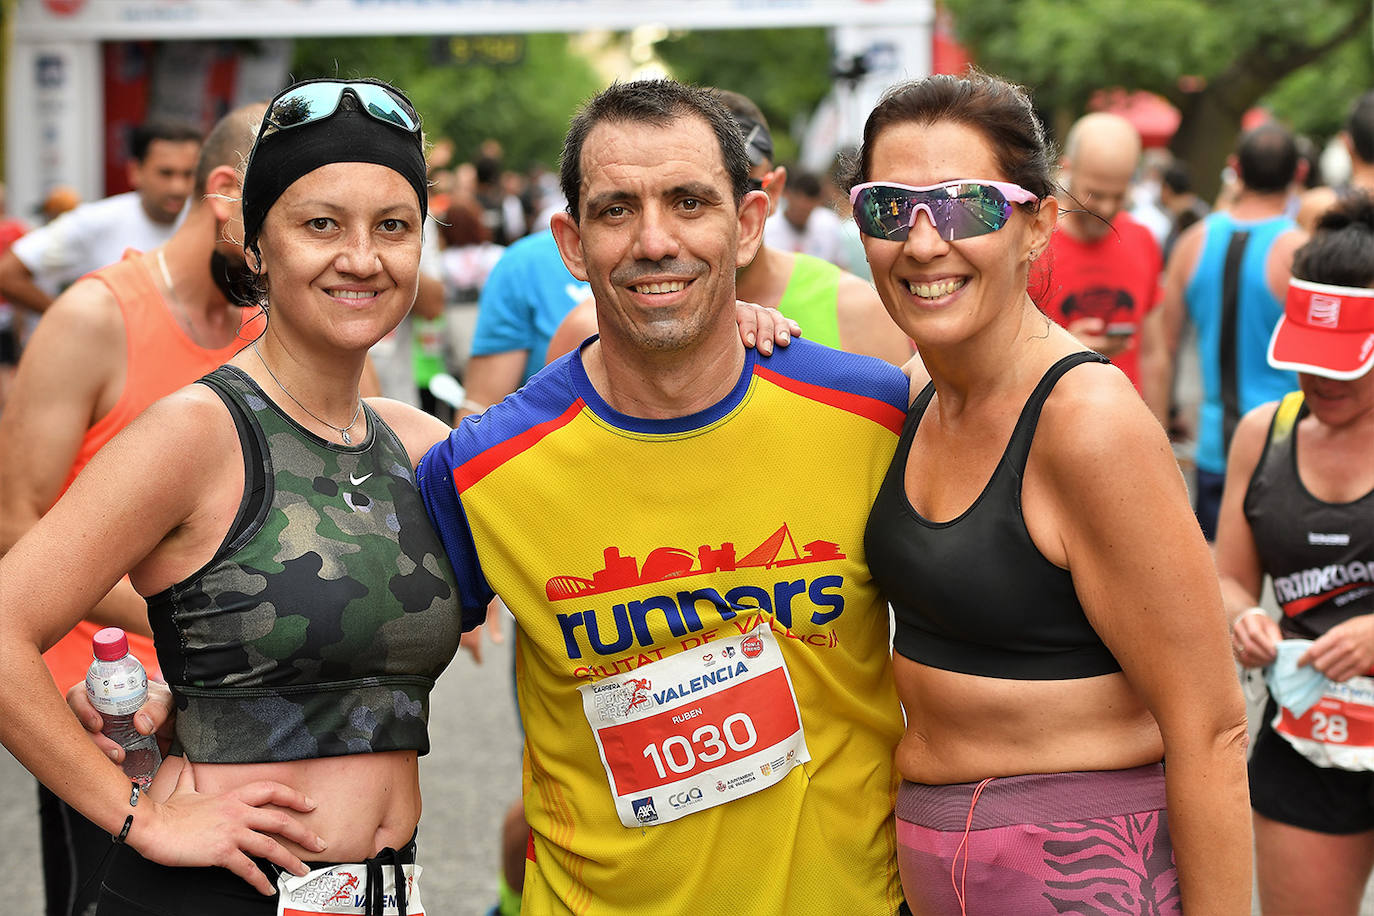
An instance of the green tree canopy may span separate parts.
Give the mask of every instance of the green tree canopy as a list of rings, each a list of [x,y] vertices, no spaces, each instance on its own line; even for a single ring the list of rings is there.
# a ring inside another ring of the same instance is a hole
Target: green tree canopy
[[[1351,78],[1369,85],[1371,0],[997,0],[945,0],[955,17],[959,34],[984,69],[1032,87],[1038,106],[1053,113],[1058,126],[1082,113],[1094,89],[1117,86],[1154,91],[1171,100],[1183,113],[1183,121],[1171,147],[1192,163],[1202,189],[1209,192],[1235,139],[1243,113],[1294,74],[1275,96],[1275,111],[1301,120],[1300,129],[1335,128],[1354,92],[1339,98],[1332,90]],[[1334,79],[1330,66],[1338,59],[1352,63],[1353,74]]]
[[[454,142],[458,160],[473,158],[481,141],[493,137],[503,145],[507,166],[520,169],[537,162],[554,167],[569,121],[578,104],[602,87],[602,81],[587,61],[570,51],[566,34],[533,34],[487,42],[474,49],[468,39],[456,50],[449,39],[426,37],[379,37],[339,39],[302,39],[296,42],[292,73],[294,78],[371,76],[393,82],[409,95],[424,119],[426,132],[431,141],[446,136]]]

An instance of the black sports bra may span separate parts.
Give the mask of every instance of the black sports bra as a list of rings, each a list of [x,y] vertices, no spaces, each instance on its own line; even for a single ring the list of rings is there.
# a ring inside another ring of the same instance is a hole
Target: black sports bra
[[[1033,544],[1021,513],[1021,482],[1042,406],[1061,375],[1083,362],[1109,362],[1094,352],[1077,352],[1058,361],[1045,373],[1024,407],[1002,457],[977,500],[961,516],[941,524],[924,519],[911,505],[904,488],[905,471],[914,436],[935,389],[930,384],[922,391],[908,412],[899,446],[872,508],[864,535],[870,571],[893,606],[896,623],[894,647],[900,655],[931,667],[989,677],[1030,680],[1086,678],[1120,671],[1120,666],[1086,619],[1069,572],[1050,563]]]

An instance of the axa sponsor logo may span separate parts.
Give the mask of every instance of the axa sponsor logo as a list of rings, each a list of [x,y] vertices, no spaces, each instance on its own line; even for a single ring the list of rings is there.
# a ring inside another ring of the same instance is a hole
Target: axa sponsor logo
[[[640,823],[645,824],[657,822],[659,818],[654,803],[653,797],[650,796],[631,800],[632,809],[634,816]]]

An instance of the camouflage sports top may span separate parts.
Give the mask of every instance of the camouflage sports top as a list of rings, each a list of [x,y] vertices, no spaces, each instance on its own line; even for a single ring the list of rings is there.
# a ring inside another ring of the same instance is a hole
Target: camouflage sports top
[[[199,381],[217,392],[234,417],[245,460],[245,492],[234,523],[211,562],[189,578],[148,600],[159,663],[176,702],[175,738],[189,761],[236,763],[282,761],[394,750],[428,751],[428,697],[436,679],[455,654],[461,636],[458,596],[451,567],[423,508],[406,450],[371,408],[364,406],[369,433],[361,445],[341,446],[318,438],[285,415],[246,374],[224,365]]]

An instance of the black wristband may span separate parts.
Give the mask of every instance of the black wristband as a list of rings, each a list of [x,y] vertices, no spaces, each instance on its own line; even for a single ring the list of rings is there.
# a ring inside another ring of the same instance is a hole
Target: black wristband
[[[112,842],[117,845],[125,842],[133,821],[133,814],[129,814],[126,819],[118,836],[112,837]],[[129,800],[130,807],[136,807],[140,798],[141,788],[137,782],[131,781],[131,794]]]

